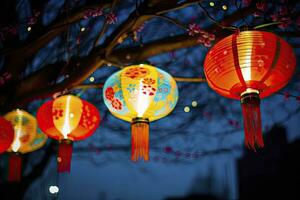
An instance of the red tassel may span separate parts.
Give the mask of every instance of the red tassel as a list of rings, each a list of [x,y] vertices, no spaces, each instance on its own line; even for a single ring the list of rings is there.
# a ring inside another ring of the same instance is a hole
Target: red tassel
[[[131,127],[131,140],[132,146],[131,159],[132,161],[136,161],[140,158],[145,159],[143,160],[148,161],[149,159],[149,123],[148,119],[138,118],[137,118],[133,120]]]
[[[260,99],[258,94],[256,93],[250,93],[242,95],[241,100],[242,110],[244,123],[245,143],[248,148],[252,148],[255,151],[256,146],[260,148],[264,147],[262,132],[261,120],[260,107]]]
[[[66,172],[70,173],[71,166],[72,150],[72,143],[74,143],[70,140],[66,139],[65,140],[61,140],[59,144],[58,155],[57,159],[58,163],[58,172],[61,173]]]
[[[11,153],[9,156],[9,164],[8,177],[8,181],[11,182],[20,182],[21,180],[21,175],[22,159],[20,154],[18,153]]]

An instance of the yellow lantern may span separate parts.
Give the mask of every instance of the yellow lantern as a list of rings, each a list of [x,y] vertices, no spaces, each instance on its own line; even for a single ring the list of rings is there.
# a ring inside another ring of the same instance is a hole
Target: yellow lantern
[[[15,110],[10,112],[5,115],[4,118],[9,121],[12,125],[14,130],[14,139],[8,151],[8,152],[12,152],[9,159],[9,164],[8,181],[20,181],[21,177],[21,159],[20,154],[28,153],[36,150],[42,147],[46,142],[47,136],[42,133],[37,131],[37,123],[36,119],[32,115],[25,111],[20,109]]]
[[[143,158],[145,161],[149,161],[149,122],[162,118],[169,114],[175,108],[178,98],[178,90],[176,82],[169,74],[153,66],[143,64],[135,65],[129,66],[111,75],[104,84],[103,93],[104,102],[112,114],[116,117],[131,123],[131,138],[132,146],[131,159],[136,162],[139,158]]]

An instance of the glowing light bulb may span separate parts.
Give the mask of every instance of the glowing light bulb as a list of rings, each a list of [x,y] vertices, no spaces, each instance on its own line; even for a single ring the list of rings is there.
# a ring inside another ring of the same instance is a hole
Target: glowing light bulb
[[[184,107],[184,112],[187,112],[185,113],[190,112],[190,108],[187,106]]]
[[[83,27],[79,30],[82,32],[86,31],[85,30],[85,27]]]
[[[224,10],[228,10],[228,9],[227,5],[223,4],[225,5],[222,5],[222,9]]]
[[[27,28],[28,33],[29,32],[33,29],[29,26]]]
[[[90,77],[89,80],[90,82],[94,82],[95,78],[94,77]]]
[[[195,107],[197,106],[197,101],[192,101],[192,106]]]
[[[49,189],[49,191],[51,194],[55,194],[59,192],[59,188],[56,186],[50,186]]]
[[[214,2],[210,2],[209,5],[212,7],[215,5]]]

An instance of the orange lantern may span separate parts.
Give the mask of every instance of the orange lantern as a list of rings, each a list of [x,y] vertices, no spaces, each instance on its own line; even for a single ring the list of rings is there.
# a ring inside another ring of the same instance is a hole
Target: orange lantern
[[[40,107],[37,113],[37,118],[39,126],[44,133],[50,137],[59,141],[59,146],[57,162],[58,160],[58,172],[70,172],[72,152],[72,142],[78,140],[82,140],[92,135],[95,131],[99,125],[100,121],[100,116],[99,112],[96,107],[89,103],[75,96],[71,95],[65,95],[57,98],[53,100],[47,102]]]
[[[255,150],[255,146],[262,147],[264,146],[261,127],[260,103],[260,99],[268,96],[284,87],[291,78],[295,69],[296,61],[293,50],[288,43],[276,35],[272,33],[260,31],[245,31],[228,36],[213,46],[205,58],[204,69],[209,86],[219,94],[226,97],[241,100],[242,110],[244,122],[245,144]]]
[[[6,151],[10,146],[13,141],[14,137],[14,131],[12,126],[10,122],[1,117],[0,118],[0,153],[2,153]]]
[[[15,110],[10,112],[5,115],[4,118],[9,121],[12,125],[14,133],[14,137],[13,141],[8,150],[8,152],[11,152],[9,159],[8,181],[12,182],[21,180],[21,176],[22,162],[21,154],[23,154],[34,151],[40,148],[46,143],[47,137],[43,134],[37,132],[37,123],[35,117],[25,111],[20,109]]]

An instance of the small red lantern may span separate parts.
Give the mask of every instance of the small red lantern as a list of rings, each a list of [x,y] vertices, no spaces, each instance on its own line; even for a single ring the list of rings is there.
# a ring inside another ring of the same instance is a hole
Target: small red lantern
[[[66,95],[47,102],[40,107],[37,113],[37,118],[38,124],[41,130],[50,137],[59,141],[59,146],[57,162],[58,160],[58,172],[70,172],[71,161],[72,153],[72,142],[78,140],[82,140],[92,135],[95,131],[99,125],[100,121],[100,116],[99,112],[96,107],[89,103],[75,96],[71,95]]]
[[[288,43],[281,38],[272,33],[260,31],[245,31],[234,34],[223,39],[215,45],[214,45],[205,58],[204,69],[209,86],[219,94],[226,97],[241,100],[244,122],[245,142],[248,147],[255,149],[255,145],[262,147],[264,146],[261,127],[260,103],[260,99],[268,96],[284,87],[288,82],[292,76],[295,69],[296,61],[293,50]]]
[[[6,151],[11,145],[14,139],[14,130],[10,122],[5,119],[1,117],[0,118],[0,153],[2,153]]]

